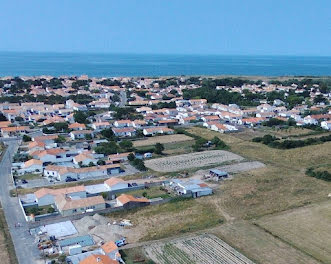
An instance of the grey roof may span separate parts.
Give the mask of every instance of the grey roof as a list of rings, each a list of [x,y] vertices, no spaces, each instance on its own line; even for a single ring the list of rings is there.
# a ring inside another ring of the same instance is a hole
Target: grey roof
[[[222,176],[220,175],[225,175],[229,174],[225,171],[222,171],[218,169],[212,169],[209,171],[213,173]]]
[[[74,245],[78,244],[82,246],[83,247],[94,245],[94,241],[92,237],[90,235],[86,235],[84,236],[79,236],[66,239],[62,240],[61,240],[58,242],[59,246],[64,247],[72,245]]]

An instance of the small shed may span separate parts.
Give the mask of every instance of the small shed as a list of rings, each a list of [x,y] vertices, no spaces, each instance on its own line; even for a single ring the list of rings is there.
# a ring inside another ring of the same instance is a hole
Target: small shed
[[[219,181],[220,180],[225,179],[223,178],[228,178],[228,173],[226,171],[222,171],[218,169],[211,169],[209,172],[210,176],[214,178]]]

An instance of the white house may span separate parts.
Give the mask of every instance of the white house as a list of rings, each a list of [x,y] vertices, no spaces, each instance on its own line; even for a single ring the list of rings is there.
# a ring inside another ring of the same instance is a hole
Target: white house
[[[88,135],[92,137],[94,136],[92,135],[94,135],[92,131],[88,130],[77,130],[79,131],[74,131],[70,132],[70,136],[72,140],[81,139],[85,139]]]
[[[132,127],[121,127],[119,128],[112,128],[112,130],[115,136],[122,137],[132,137],[136,135],[136,130]]]
[[[331,130],[331,120],[327,121],[322,121],[321,123],[321,127],[328,130]]]

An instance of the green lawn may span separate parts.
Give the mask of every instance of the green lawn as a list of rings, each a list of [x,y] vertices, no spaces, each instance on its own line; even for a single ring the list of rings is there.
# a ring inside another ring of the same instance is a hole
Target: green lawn
[[[157,198],[157,197],[168,198],[172,196],[169,194],[164,190],[159,187],[152,187],[148,189],[142,189],[128,192],[125,194],[129,194],[132,195],[136,197],[143,197],[143,196],[150,199]]]

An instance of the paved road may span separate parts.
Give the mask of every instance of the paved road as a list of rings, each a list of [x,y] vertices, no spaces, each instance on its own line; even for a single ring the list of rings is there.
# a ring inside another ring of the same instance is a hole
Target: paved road
[[[120,91],[120,100],[119,107],[125,107],[126,103],[127,103],[127,98],[126,91]]]
[[[6,151],[0,164],[0,198],[7,222],[12,238],[15,247],[16,255],[20,264],[29,264],[36,263],[39,256],[39,251],[36,246],[34,242],[34,237],[31,236],[28,231],[28,226],[24,218],[23,214],[19,205],[18,199],[9,196],[9,190],[14,187],[10,176],[11,166],[11,160],[13,155],[16,151],[18,147],[18,140],[7,139],[2,141],[6,143],[8,147]],[[15,227],[15,223],[19,223],[23,225],[20,227]]]

